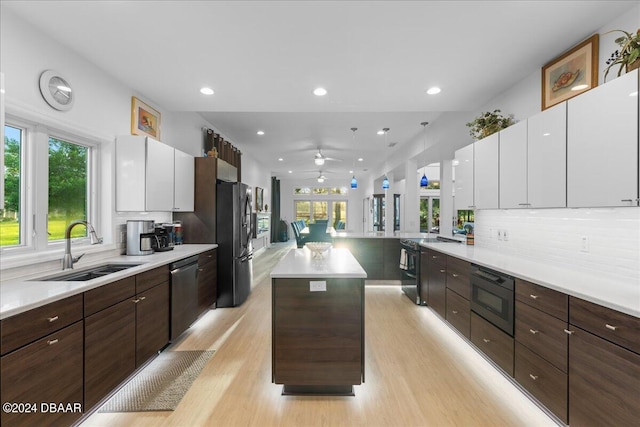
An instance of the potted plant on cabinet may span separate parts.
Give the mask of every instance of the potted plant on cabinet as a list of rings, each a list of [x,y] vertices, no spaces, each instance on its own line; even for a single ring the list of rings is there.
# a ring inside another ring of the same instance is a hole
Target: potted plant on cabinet
[[[619,45],[620,49],[611,54],[611,57],[606,61],[607,67],[605,70],[604,79],[606,81],[607,76],[612,66],[619,64],[619,69],[617,74],[618,78],[622,73],[623,67],[627,72],[640,67],[640,28],[634,34],[623,30],[612,30],[605,34],[616,32],[624,33],[623,35],[615,39],[615,43]]]
[[[514,124],[515,122],[513,115],[506,115],[501,114],[501,110],[497,109],[492,112],[485,112],[483,113],[472,121],[465,125],[470,128],[470,134],[474,139],[479,140],[508,127]]]

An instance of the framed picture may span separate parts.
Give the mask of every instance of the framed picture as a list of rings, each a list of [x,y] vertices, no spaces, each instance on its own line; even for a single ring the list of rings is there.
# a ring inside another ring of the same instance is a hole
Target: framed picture
[[[160,123],[161,117],[159,112],[134,96],[132,99],[131,126],[131,133],[134,135],[139,135],[148,136],[160,141]]]
[[[256,187],[256,211],[262,211],[263,207],[263,189],[259,187]]]
[[[598,85],[598,57],[599,35],[595,34],[559,57],[550,62],[542,68],[542,110],[589,90]]]

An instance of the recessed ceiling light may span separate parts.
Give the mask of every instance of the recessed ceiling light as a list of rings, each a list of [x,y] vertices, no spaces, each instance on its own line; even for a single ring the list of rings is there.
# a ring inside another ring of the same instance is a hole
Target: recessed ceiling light
[[[278,158],[278,161],[282,162],[284,159],[282,158]]]
[[[638,91],[636,91],[631,93],[630,92],[629,96],[634,97],[634,96],[638,96]]]
[[[379,135],[384,135],[385,132],[382,130],[380,130],[376,133]]]
[[[321,87],[318,87],[313,91],[314,95],[319,96],[324,96],[327,94],[327,90]]]
[[[349,170],[349,173],[352,174],[355,172],[353,170]]]
[[[545,136],[550,136],[550,133],[543,133],[543,136],[547,137]]]
[[[289,170],[288,173],[291,174],[292,172],[292,170]]]
[[[200,89],[200,92],[205,95],[212,95],[214,94],[214,90],[208,87],[204,87]]]
[[[431,87],[426,91],[428,95],[433,95],[437,94],[441,92],[441,89],[438,87]]]
[[[257,135],[264,135],[265,133],[264,131],[260,130],[258,130],[257,133]]]
[[[571,88],[572,91],[577,91],[582,90],[588,88],[588,85],[586,84],[580,84],[582,85],[577,85]]]
[[[356,159],[360,162],[361,162],[365,159],[361,158]]]

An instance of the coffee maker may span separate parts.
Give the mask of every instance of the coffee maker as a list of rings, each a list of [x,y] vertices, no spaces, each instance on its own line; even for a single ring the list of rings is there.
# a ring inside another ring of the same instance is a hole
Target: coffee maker
[[[173,224],[155,224],[155,238],[153,242],[152,240],[152,245],[155,251],[166,251],[173,250],[175,242],[174,237],[174,229]]]
[[[153,245],[156,238],[153,220],[127,220],[127,232],[126,255],[149,255],[154,252]]]

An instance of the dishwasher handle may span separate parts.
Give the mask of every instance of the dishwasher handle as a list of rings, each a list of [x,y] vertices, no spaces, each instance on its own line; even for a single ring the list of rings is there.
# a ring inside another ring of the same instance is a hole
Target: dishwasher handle
[[[198,255],[194,255],[194,256],[189,257],[175,262],[171,264],[170,265],[170,269],[172,273],[176,270],[178,270],[191,264],[197,264],[199,256]]]

